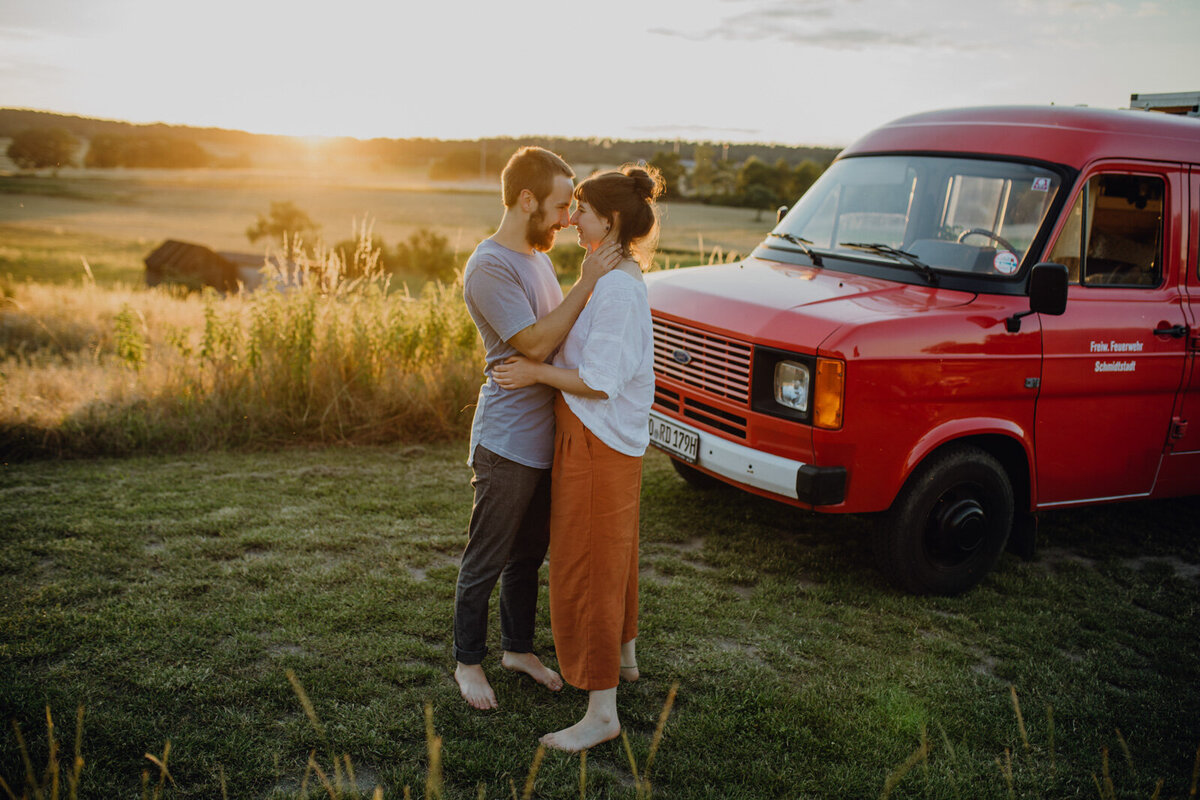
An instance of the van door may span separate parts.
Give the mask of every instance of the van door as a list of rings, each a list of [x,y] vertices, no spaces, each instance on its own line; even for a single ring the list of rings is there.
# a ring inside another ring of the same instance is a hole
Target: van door
[[[1178,168],[1165,165],[1105,162],[1084,172],[1046,260],[1065,264],[1072,279],[1063,316],[1041,316],[1044,360],[1035,426],[1038,508],[1148,496],[1153,488],[1171,430],[1171,422],[1186,363],[1189,321],[1185,316],[1179,259],[1183,222],[1181,212],[1188,190]]]
[[[1189,206],[1186,210],[1187,228],[1185,261],[1186,275],[1184,282],[1184,309],[1189,325],[1187,363],[1184,387],[1180,394],[1173,420],[1172,438],[1154,492],[1155,496],[1177,496],[1200,493],[1200,168],[1192,167],[1189,176]]]

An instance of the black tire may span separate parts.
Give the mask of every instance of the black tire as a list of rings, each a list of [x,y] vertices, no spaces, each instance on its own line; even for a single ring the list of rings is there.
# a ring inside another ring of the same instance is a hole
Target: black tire
[[[896,587],[918,594],[959,595],[978,584],[1003,553],[1014,521],[1014,498],[1010,479],[1001,464],[988,453],[976,447],[960,446],[932,455],[913,472],[875,532],[875,553],[880,570]]]
[[[678,475],[694,488],[706,491],[723,486],[721,481],[673,457],[671,463]]]

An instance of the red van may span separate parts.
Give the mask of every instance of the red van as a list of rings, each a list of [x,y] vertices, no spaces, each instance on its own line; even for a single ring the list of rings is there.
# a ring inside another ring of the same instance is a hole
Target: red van
[[[1031,552],[1037,510],[1200,493],[1200,282],[1197,254],[1200,225],[1200,120],[1154,113],[1058,107],[945,110],[906,117],[874,130],[844,151],[747,259],[738,263],[666,271],[649,276],[655,340],[656,395],[650,422],[652,443],[669,454],[682,477],[699,485],[717,480],[799,507],[827,513],[883,512],[874,540],[879,567],[899,587],[915,592],[953,594],[977,585],[1006,547]]]

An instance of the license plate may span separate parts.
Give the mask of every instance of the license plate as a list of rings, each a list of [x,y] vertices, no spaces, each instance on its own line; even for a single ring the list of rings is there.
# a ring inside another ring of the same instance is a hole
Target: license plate
[[[685,429],[661,417],[652,415],[649,420],[650,443],[661,449],[690,463],[696,463],[698,459],[699,437],[697,433]]]

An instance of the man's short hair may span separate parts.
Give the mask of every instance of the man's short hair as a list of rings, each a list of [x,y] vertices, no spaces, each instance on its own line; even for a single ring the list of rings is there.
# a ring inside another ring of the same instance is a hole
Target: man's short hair
[[[519,149],[509,160],[502,173],[502,194],[505,207],[510,208],[515,206],[522,190],[529,189],[540,204],[553,190],[554,179],[560,175],[573,179],[575,174],[568,164],[560,157],[549,150],[536,146],[526,146]]]

